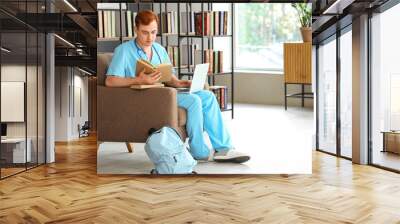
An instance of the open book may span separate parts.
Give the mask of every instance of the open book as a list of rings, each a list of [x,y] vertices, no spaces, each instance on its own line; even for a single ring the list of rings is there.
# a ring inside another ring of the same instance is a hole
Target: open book
[[[136,68],[136,75],[144,69],[145,73],[147,74],[155,72],[157,70],[161,72],[161,77],[159,81],[160,82],[167,82],[171,80],[172,74],[172,65],[170,64],[162,64],[155,66],[153,65],[149,62],[145,60],[141,59],[137,61]]]
[[[144,85],[131,85],[130,88],[135,89],[142,89],[155,88],[164,87],[164,84],[160,83],[155,83],[157,84],[148,85],[142,84]]]

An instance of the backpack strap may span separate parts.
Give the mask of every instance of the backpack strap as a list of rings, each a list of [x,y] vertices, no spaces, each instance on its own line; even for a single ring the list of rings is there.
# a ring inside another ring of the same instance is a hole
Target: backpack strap
[[[151,127],[148,131],[148,136],[149,138],[152,134],[157,133],[159,133],[161,129],[161,128],[157,130],[158,129],[152,128]],[[178,131],[174,128],[170,126],[165,126],[163,127],[168,127],[174,130],[178,136],[182,139],[182,137]]]
[[[181,140],[182,138],[182,137],[178,131],[174,128],[170,126],[166,126],[174,130],[179,137]]]
[[[148,136],[152,135],[153,133],[157,131],[158,130],[154,128],[150,128],[148,131]]]

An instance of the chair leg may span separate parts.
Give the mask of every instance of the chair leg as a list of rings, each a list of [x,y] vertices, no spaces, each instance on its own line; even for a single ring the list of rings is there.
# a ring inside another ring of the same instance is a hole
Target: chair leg
[[[100,145],[104,142],[100,141],[97,141],[97,150],[99,150]]]
[[[129,153],[132,153],[133,152],[133,148],[130,142],[126,142],[126,145]]]

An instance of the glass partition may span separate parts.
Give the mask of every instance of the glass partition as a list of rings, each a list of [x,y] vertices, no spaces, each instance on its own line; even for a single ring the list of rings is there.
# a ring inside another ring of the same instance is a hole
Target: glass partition
[[[398,58],[400,50],[400,33],[393,27],[398,27],[398,21],[400,21],[400,3],[384,12],[373,16],[371,20],[372,26],[372,66],[371,89],[371,125],[372,149],[371,160],[373,164],[400,171],[400,64]]]
[[[46,86],[45,84],[46,78],[45,80],[46,51],[45,47],[46,43],[45,34],[39,32],[38,37],[38,56],[37,73],[38,71],[37,80],[37,103],[38,101],[37,110],[37,127],[38,131],[37,136],[37,161],[39,165],[45,163],[45,157],[46,159],[45,150],[45,110],[45,95],[46,91],[45,90]]]
[[[26,37],[25,33],[17,33],[13,32],[5,33],[1,34],[1,61],[1,119],[2,126],[1,155],[2,166],[1,175],[4,177],[26,170],[26,161],[30,162],[30,150],[27,151],[27,142],[26,135],[27,131],[26,118],[26,92],[27,88],[26,81],[27,70],[26,61]]]
[[[21,22],[25,15],[25,12],[32,13],[39,13],[43,12],[44,1],[0,1],[0,7],[6,7],[16,14],[6,14],[0,11],[0,45],[1,49],[0,66],[1,96],[0,100],[1,122],[0,167],[0,178],[4,178],[11,175],[21,172],[45,162],[45,70],[44,68],[46,56],[45,47],[45,35],[33,27]]]
[[[318,116],[319,120],[318,125],[318,149],[324,151],[331,153],[336,153],[336,83],[336,37],[334,36],[320,44],[318,48],[318,101]]]
[[[28,143],[27,150],[30,151],[30,160],[27,164],[28,168],[37,165],[37,160],[38,152],[37,154],[38,144],[37,138],[38,126],[38,106],[38,100],[37,102],[38,94],[38,90],[37,86],[38,82],[38,65],[37,67],[38,59],[38,52],[37,45],[38,38],[37,33],[33,32],[28,32],[27,35],[28,60],[26,65],[27,69],[27,97],[26,101],[27,107],[26,106],[27,116],[27,141]]]
[[[341,145],[340,150],[342,156],[350,158],[352,157],[352,35],[351,26],[344,30],[340,37],[340,123],[341,121],[340,130],[340,141]]]

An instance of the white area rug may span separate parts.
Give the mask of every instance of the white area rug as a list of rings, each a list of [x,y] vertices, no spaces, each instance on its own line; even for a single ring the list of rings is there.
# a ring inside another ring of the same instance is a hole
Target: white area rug
[[[233,137],[233,142],[237,150],[250,154],[251,160],[245,163],[240,164],[209,162],[200,162],[194,170],[200,174],[310,174],[312,170],[311,163],[313,119],[313,114],[310,109],[294,108],[290,108],[286,112],[282,106],[274,106],[238,105],[235,109],[235,119],[230,120],[230,113],[224,113],[224,117]],[[153,169],[153,165],[145,153],[143,143],[134,143],[134,153],[128,153],[125,143],[115,143],[105,142],[100,145],[97,158],[97,170],[98,174],[149,174],[151,169]]]
[[[144,150],[144,143],[134,143],[134,153],[128,153],[125,143],[111,143],[107,142],[102,144],[98,152],[97,169],[98,174],[149,174],[154,167],[150,160],[148,158]],[[199,162],[194,170],[200,174],[231,174],[250,173],[254,173],[247,164],[234,164],[210,162]]]

